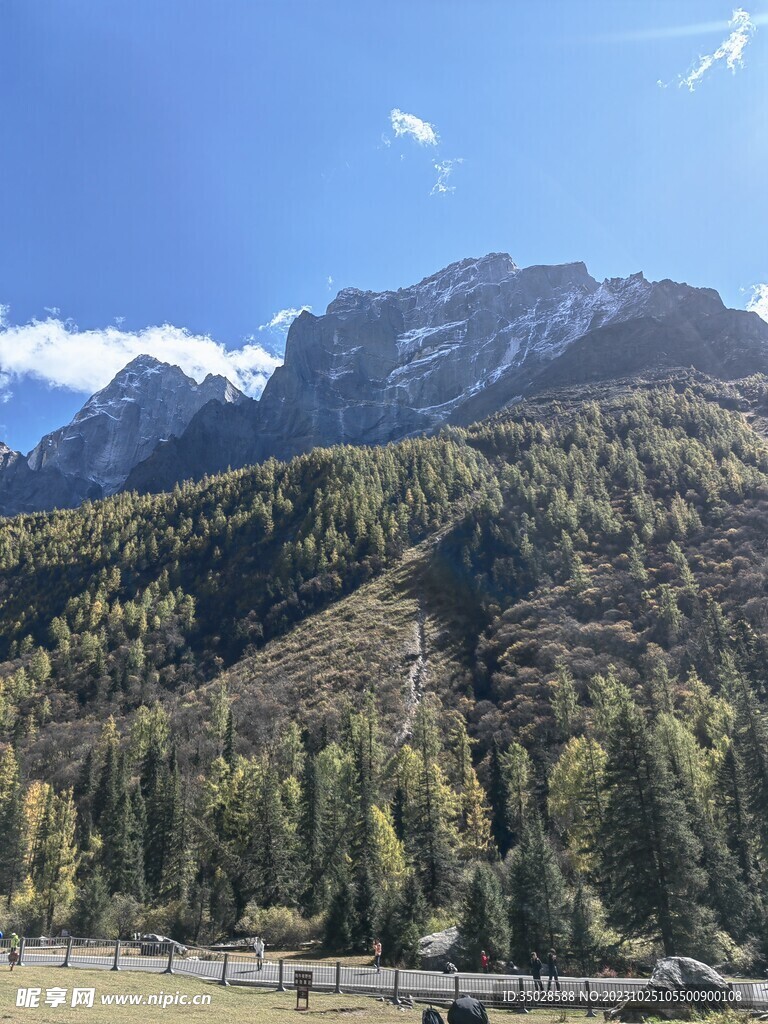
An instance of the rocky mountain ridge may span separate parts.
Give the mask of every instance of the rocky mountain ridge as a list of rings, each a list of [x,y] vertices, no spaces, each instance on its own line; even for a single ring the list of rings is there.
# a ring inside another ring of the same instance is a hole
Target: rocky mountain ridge
[[[581,262],[519,268],[507,253],[493,253],[478,259],[464,259],[409,287],[379,293],[351,288],[342,289],[320,317],[305,311],[294,320],[287,338],[284,364],[270,378],[259,401],[248,400],[222,378],[209,378],[198,386],[178,370],[141,357],[87,403],[71,424],[44,438],[27,459],[0,470],[0,513],[46,507],[121,490],[160,491],[181,481],[274,458],[285,459],[318,446],[384,444],[404,437],[432,433],[445,424],[469,424],[522,398],[556,386],[582,384],[672,367],[690,367],[723,379],[768,371],[768,324],[752,313],[726,308],[716,291],[670,281],[650,282],[640,273],[598,282]],[[142,370],[142,387],[136,390],[137,367]]]
[[[207,402],[236,403],[246,399],[226,378],[210,374],[199,384],[179,369],[145,354],[133,359],[106,387],[92,396],[69,424],[45,436],[26,457],[3,446],[0,450],[0,512],[10,514],[78,503],[87,498],[98,498],[120,491],[132,468],[150,455],[161,441],[182,433],[193,417]]]
[[[462,260],[408,288],[378,293],[350,288],[342,290],[320,317],[305,311],[294,321],[288,335],[284,363],[271,377],[259,402],[231,408],[209,405],[196,415],[183,435],[163,444],[130,474],[126,486],[146,492],[167,489],[176,481],[255,462],[271,456],[284,459],[318,446],[341,444],[383,444],[403,437],[432,432],[447,423],[469,424],[518,399],[554,385],[609,379],[660,368],[691,366],[716,376],[735,377],[768,370],[768,325],[755,314],[726,308],[716,291],[668,281],[649,282],[642,274],[596,282],[583,263],[519,268],[507,254],[491,254],[480,259]]]

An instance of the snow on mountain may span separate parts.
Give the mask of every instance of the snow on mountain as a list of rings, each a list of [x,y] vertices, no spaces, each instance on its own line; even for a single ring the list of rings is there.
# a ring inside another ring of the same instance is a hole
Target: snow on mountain
[[[716,291],[668,281],[650,282],[641,274],[597,282],[581,262],[521,268],[506,253],[459,261],[409,287],[377,293],[353,288],[342,289],[321,317],[304,310],[292,323],[287,339],[284,364],[275,370],[258,402],[246,399],[223,378],[210,377],[198,385],[179,370],[143,356],[133,361],[104,389],[90,399],[70,424],[44,438],[23,463],[16,458],[14,478],[24,493],[24,508],[34,507],[44,489],[39,474],[45,470],[61,501],[75,502],[92,493],[107,494],[119,489],[164,490],[178,481],[275,457],[283,459],[319,446],[338,444],[380,444],[436,430],[446,423],[465,424],[481,418],[526,395],[552,387],[625,377],[666,367],[691,367],[724,379],[768,370],[768,324],[752,313],[726,309]],[[0,509],[13,507],[13,497],[3,496],[5,474],[0,475]]]
[[[179,367],[163,363],[150,356],[143,355],[134,359],[103,389],[92,396],[69,424],[45,436],[29,454],[27,460],[30,469],[34,471],[55,467],[65,474],[77,476],[97,484],[105,495],[119,490],[133,466],[150,455],[160,441],[182,433],[194,415],[208,402],[235,403],[245,398],[225,377],[209,375],[200,384],[184,374]]]

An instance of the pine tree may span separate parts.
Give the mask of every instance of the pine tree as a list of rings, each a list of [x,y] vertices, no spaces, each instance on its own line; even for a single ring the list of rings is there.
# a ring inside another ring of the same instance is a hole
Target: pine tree
[[[75,934],[97,937],[108,937],[106,925],[112,898],[109,887],[100,868],[98,867],[86,879],[80,882],[78,894],[73,909],[72,927]]]
[[[145,808],[144,857],[146,884],[150,893],[156,894],[160,891],[165,869],[168,843],[170,838],[168,827],[169,815],[169,772],[164,746],[160,737],[154,732],[150,738],[142,767],[141,780],[141,790]]]
[[[510,900],[510,922],[515,956],[523,962],[532,949],[558,947],[567,931],[567,903],[566,886],[551,843],[545,833],[540,816],[536,812],[529,814],[523,826],[520,843],[508,857],[507,876]]]
[[[357,925],[355,909],[357,895],[347,869],[343,868],[338,871],[333,888],[325,923],[324,944],[327,949],[334,952],[347,952],[352,949]]]
[[[597,969],[604,954],[608,933],[606,927],[604,909],[595,893],[588,888],[581,878],[578,878],[574,894],[570,917],[569,949],[572,961],[583,974],[590,975]],[[614,940],[618,941],[618,936],[613,936]]]
[[[41,926],[45,931],[49,931],[57,914],[66,912],[75,897],[74,879],[77,863],[77,853],[75,845],[75,808],[71,789],[58,797],[49,784],[41,784],[38,797],[27,802],[34,815],[27,818],[30,835],[29,847],[30,851],[29,872],[32,883],[40,898]]]
[[[429,918],[429,909],[417,876],[414,872],[409,872],[401,889],[390,893],[381,909],[379,928],[379,936],[383,946],[383,959],[388,963],[414,967],[418,965],[418,953],[419,941],[427,929]]]
[[[457,838],[454,822],[457,810],[455,798],[449,788],[439,763],[440,743],[434,719],[434,712],[427,701],[422,701],[417,710],[414,723],[414,741],[417,753],[417,777],[409,808],[406,838],[412,860],[427,898],[433,906],[443,906],[450,901],[455,887]]]
[[[492,960],[506,960],[509,954],[510,939],[509,932],[509,917],[500,882],[495,871],[488,865],[480,864],[473,871],[466,888],[461,921],[459,929],[468,970],[479,969],[481,951],[485,950]]]
[[[735,728],[733,734],[734,751],[742,766],[741,774],[746,786],[746,792],[750,810],[761,844],[763,858],[768,858],[768,717],[764,712],[746,678],[736,670],[732,660],[727,658],[725,670],[727,691],[735,711]]]
[[[499,851],[503,856],[519,840],[528,811],[531,797],[531,782],[533,771],[530,757],[524,747],[515,741],[503,752],[494,740],[490,755],[490,774],[489,795],[492,811],[492,831]]]
[[[472,762],[471,744],[463,719],[458,718],[450,735],[453,758],[453,769],[450,780],[460,799],[460,809],[458,825],[461,838],[461,857],[466,860],[484,859],[491,855],[493,848],[491,829],[490,812],[486,795],[479,781]]]
[[[572,853],[576,868],[583,871],[595,869],[600,832],[605,816],[605,802],[604,781],[606,753],[596,740],[583,736],[571,738],[565,746],[549,777],[549,811],[558,828],[567,836],[567,844]]]
[[[663,758],[654,744],[642,714],[628,696],[616,708],[609,733],[606,769],[607,800],[601,850],[610,912],[613,922],[626,935],[659,937],[667,955],[674,955],[683,942],[689,950],[692,936],[700,937],[702,922],[699,906],[704,877],[698,865],[701,849],[691,829],[688,811]]]
[[[689,728],[680,720],[669,714],[661,714],[655,723],[653,737],[666,761],[675,786],[683,797],[689,816],[692,831],[701,846],[700,864],[707,877],[707,883],[701,900],[714,911],[722,928],[744,939],[746,923],[751,916],[751,901],[738,860],[729,848],[721,823],[710,811],[710,793],[712,782],[709,759]]]
[[[551,706],[554,716],[562,737],[567,740],[577,730],[579,722],[579,701],[578,694],[573,677],[565,662],[561,661],[557,665],[557,676],[552,688]]]
[[[24,822],[22,792],[18,763],[12,746],[7,746],[0,753],[0,834],[3,838],[0,844],[0,893],[6,896],[10,905],[17,887],[23,877],[24,847]]]
[[[281,786],[275,767],[266,756],[253,769],[253,780],[255,788],[251,823],[244,826],[252,831],[245,858],[249,868],[246,885],[252,888],[260,906],[269,907],[281,904],[291,891],[291,859],[292,845],[287,818],[281,795]],[[246,817],[249,810],[245,808]]]

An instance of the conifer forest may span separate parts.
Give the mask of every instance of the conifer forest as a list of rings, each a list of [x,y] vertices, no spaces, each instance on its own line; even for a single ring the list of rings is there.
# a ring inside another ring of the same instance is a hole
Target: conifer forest
[[[75,509],[0,519],[0,911],[5,932],[116,937],[145,929],[199,945],[259,933],[290,949],[313,941],[329,952],[365,952],[380,935],[386,964],[414,965],[419,936],[457,924],[468,966],[486,949],[495,961],[526,963],[532,949],[555,947],[572,972],[640,969],[665,952],[752,970],[768,946],[768,454],[761,416],[768,390],[762,376],[729,384],[682,372],[625,386],[546,394],[475,424],[377,448],[341,446],[209,477],[162,494],[124,493]]]

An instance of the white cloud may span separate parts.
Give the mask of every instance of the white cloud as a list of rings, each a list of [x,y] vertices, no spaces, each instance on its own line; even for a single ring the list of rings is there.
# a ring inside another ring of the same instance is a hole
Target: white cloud
[[[723,19],[717,21],[695,22],[673,26],[656,26],[652,28],[600,34],[588,37],[590,42],[611,43],[639,43],[669,39],[694,37],[706,34],[722,33],[731,27],[730,21]],[[751,20],[754,25],[768,24],[768,13],[751,15]]]
[[[328,274],[327,281],[327,288],[329,291],[333,289],[334,280],[332,276]]]
[[[261,331],[269,330],[278,333],[286,334],[290,326],[295,318],[305,311],[311,312],[311,306],[305,305],[299,308],[289,308],[283,309],[277,312],[268,323],[262,325],[258,328]]]
[[[437,179],[429,195],[449,194],[455,192],[455,186],[447,184],[449,176],[453,173],[454,165],[463,163],[463,158],[457,158],[434,163],[434,168],[438,175]]]
[[[391,125],[396,137],[409,136],[422,145],[436,146],[439,140],[439,136],[434,126],[416,116],[395,108],[390,111]]]
[[[138,355],[147,354],[180,367],[199,382],[209,373],[225,375],[240,389],[254,397],[259,395],[269,377],[282,361],[249,338],[239,349],[229,350],[222,344],[205,335],[195,335],[184,329],[168,324],[147,327],[136,332],[124,331],[115,326],[83,331],[71,322],[54,317],[13,326],[7,320],[8,308],[0,305],[0,395],[7,394],[11,382],[27,377],[33,377],[54,386],[91,394],[106,385],[120,369]]]
[[[756,313],[763,319],[768,322],[768,284],[762,283],[753,286],[751,296],[746,304],[746,309]]]
[[[729,35],[714,52],[700,57],[696,66],[686,75],[679,78],[679,86],[684,86],[693,91],[707,72],[718,62],[724,60],[729,70],[735,72],[738,67],[743,67],[743,53],[756,29],[755,23],[748,12],[742,8],[734,10],[728,26],[731,30]]]

